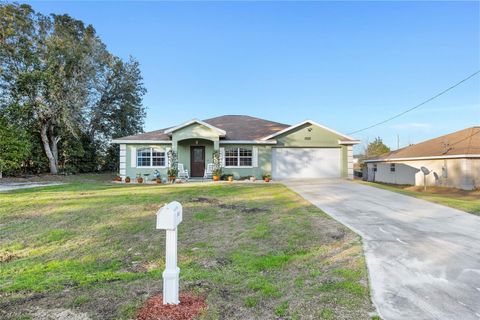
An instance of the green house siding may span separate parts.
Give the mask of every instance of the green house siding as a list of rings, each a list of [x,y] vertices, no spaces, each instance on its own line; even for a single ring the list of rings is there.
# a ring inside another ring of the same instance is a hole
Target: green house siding
[[[277,140],[277,147],[340,147],[338,140],[343,138],[329,131],[315,125],[305,124],[293,130],[287,132],[274,138]]]
[[[239,179],[241,177],[251,176],[255,176],[256,178],[261,179],[264,173],[271,174],[271,146],[259,145],[250,145],[242,144],[236,145],[228,144],[222,145],[221,143],[220,147],[225,149],[230,148],[237,148],[241,147],[252,148],[257,148],[258,152],[258,166],[250,168],[223,168],[223,173],[228,174],[233,174],[235,179]]]
[[[258,166],[250,168],[223,168],[223,172],[226,174],[233,174],[236,179],[247,176],[254,176],[261,180],[264,173],[271,173],[271,146],[238,144],[240,145],[225,144],[227,145],[221,145],[222,148],[255,147],[258,151]],[[167,168],[162,168],[132,167],[132,151],[135,147],[135,152],[146,147],[150,148],[151,147],[167,151],[172,147],[171,145],[145,144],[126,144],[126,175],[133,179],[135,178],[137,174],[151,174],[150,178],[153,178],[152,174],[155,170],[159,170],[163,178],[167,176]],[[190,139],[180,141],[177,146],[178,162],[183,164],[186,169],[190,170],[190,147],[196,145],[201,146],[205,146],[205,150],[206,164],[213,162],[212,157],[214,150],[214,146],[212,141],[200,139]],[[136,152],[134,157],[136,160]]]
[[[126,144],[126,176],[130,177],[132,180],[136,178],[137,174],[144,174],[150,174],[150,179],[154,177],[152,175],[155,170],[159,170],[163,178],[167,176],[167,168],[143,167],[132,167],[132,151],[135,147],[135,152],[141,149],[146,147],[150,148],[151,147],[160,149],[166,151],[172,147],[168,144],[161,145],[157,144]],[[136,155],[135,153],[134,159],[136,159]]]
[[[277,144],[230,144],[224,143],[220,136],[220,132],[198,123],[195,123],[172,132],[172,144],[126,144],[126,156],[125,161],[126,167],[125,171],[127,176],[134,179],[137,174],[153,174],[154,170],[159,170],[163,178],[167,176],[167,168],[162,168],[138,167],[132,168],[132,153],[132,149],[138,150],[144,147],[153,147],[162,149],[168,151],[170,148],[178,152],[178,162],[191,172],[190,163],[190,148],[193,146],[205,146],[205,165],[213,162],[213,152],[222,148],[236,148],[241,147],[256,148],[258,152],[258,165],[255,167],[243,168],[223,168],[224,174],[233,174],[236,179],[247,176],[254,176],[260,179],[264,173],[272,174],[272,148],[338,148],[340,152],[340,159],[341,177],[345,178],[349,177],[348,167],[349,163],[348,159],[349,155],[348,146],[339,144],[339,140],[345,139],[344,137],[326,129],[316,125],[307,123],[273,138]],[[136,153],[133,158],[136,159]]]
[[[172,146],[174,150],[177,150],[178,145],[185,140],[196,140],[201,139],[211,141],[213,144],[213,148],[218,150],[220,137],[217,131],[203,125],[197,124],[196,123],[177,130],[172,133]]]

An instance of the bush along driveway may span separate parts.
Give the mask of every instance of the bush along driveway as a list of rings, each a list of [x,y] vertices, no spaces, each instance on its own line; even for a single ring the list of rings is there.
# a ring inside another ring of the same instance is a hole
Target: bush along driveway
[[[381,189],[346,181],[313,181],[309,182],[289,182],[287,185],[336,219],[355,230],[363,238],[366,260],[370,276],[373,300],[384,319],[449,319],[476,320],[480,319],[480,245],[480,218],[455,209]]]
[[[0,319],[36,319],[62,313],[73,319],[133,319],[137,311],[149,297],[162,291],[162,272],[164,268],[164,231],[155,229],[155,214],[161,205],[172,200],[177,200],[184,204],[184,218],[179,230],[179,266],[181,270],[181,292],[188,292],[206,297],[208,308],[201,319],[368,319],[374,309],[370,301],[366,269],[359,237],[280,184],[244,185],[213,185],[145,186],[115,185],[97,182],[75,182],[65,185],[12,191],[1,194]]]

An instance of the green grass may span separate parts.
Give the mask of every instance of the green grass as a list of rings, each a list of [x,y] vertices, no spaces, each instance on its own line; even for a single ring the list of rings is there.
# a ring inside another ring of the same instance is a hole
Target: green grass
[[[69,308],[76,312],[85,312],[96,319],[130,319],[149,296],[162,291],[162,272],[164,268],[164,231],[155,229],[155,212],[166,202],[177,200],[183,204],[184,217],[179,229],[179,266],[181,270],[181,292],[189,291],[206,297],[209,308],[203,319],[235,319],[289,317],[300,319],[329,310],[334,318],[367,319],[373,308],[370,302],[363,256],[358,237],[280,184],[213,184],[166,186],[138,186],[106,183],[88,176],[88,181],[70,177],[66,185],[20,190],[0,194],[0,267],[0,319],[32,318],[32,308]],[[341,239],[334,239],[330,235],[341,231],[346,235]],[[196,201],[199,197],[213,199],[209,202]]]
[[[289,307],[289,305],[288,301],[283,301],[280,305],[279,304],[275,310],[275,315],[282,317],[286,315]]]
[[[471,213],[476,215],[480,215],[480,191],[478,190],[469,191],[450,188],[436,187],[428,187],[426,193],[422,187],[406,186],[367,182],[361,181],[363,182],[357,181],[360,183],[367,184],[371,186],[395,192],[414,197],[440,204]]]

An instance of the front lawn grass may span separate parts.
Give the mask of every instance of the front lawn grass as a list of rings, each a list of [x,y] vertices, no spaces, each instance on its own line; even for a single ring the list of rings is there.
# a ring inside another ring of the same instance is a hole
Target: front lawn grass
[[[394,185],[378,183],[366,182],[362,181],[361,183],[387,190],[422,199],[444,205],[464,211],[477,215],[480,215],[480,190],[472,190],[472,191],[441,187],[432,187],[434,186],[427,187],[427,191],[424,191],[423,186],[410,186]]]
[[[155,212],[166,202],[177,200],[184,205],[183,221],[179,229],[179,266],[181,270],[181,290],[206,296],[208,309],[201,319],[368,319],[373,308],[370,302],[366,270],[359,237],[280,184],[187,184],[175,186],[142,186],[113,184],[96,181],[73,180],[70,184],[0,193],[0,319],[33,319],[40,314],[66,309],[79,315],[86,314],[93,319],[131,319],[147,298],[162,291],[162,272],[164,268],[165,231],[155,229]]]

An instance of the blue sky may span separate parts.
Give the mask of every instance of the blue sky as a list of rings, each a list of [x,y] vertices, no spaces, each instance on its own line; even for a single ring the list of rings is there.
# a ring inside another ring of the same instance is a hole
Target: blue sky
[[[148,109],[145,130],[154,130],[195,118],[203,119],[224,114],[245,114],[292,124],[309,118],[346,134],[385,119],[425,100],[467,76],[480,69],[480,2],[145,2],[30,2],[34,9],[43,13],[66,13],[93,25],[111,52],[125,59],[131,54],[140,62],[147,91],[144,102]],[[391,122],[355,135],[366,142],[380,136],[391,147],[396,148],[398,135],[402,146],[475,125],[480,125],[480,77],[478,76],[418,110]]]

